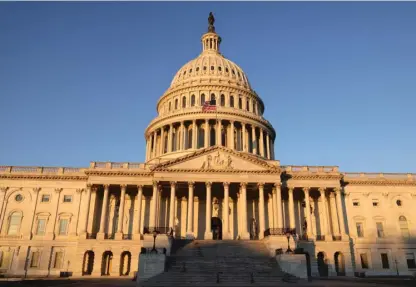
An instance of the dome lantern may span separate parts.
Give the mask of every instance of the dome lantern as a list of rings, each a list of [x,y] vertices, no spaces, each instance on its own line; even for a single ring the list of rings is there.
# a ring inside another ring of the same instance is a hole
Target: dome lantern
[[[215,52],[219,53],[219,47],[221,42],[221,38],[215,31],[215,27],[214,25],[215,19],[212,12],[210,12],[208,19],[208,32],[203,35],[201,39],[203,52]]]

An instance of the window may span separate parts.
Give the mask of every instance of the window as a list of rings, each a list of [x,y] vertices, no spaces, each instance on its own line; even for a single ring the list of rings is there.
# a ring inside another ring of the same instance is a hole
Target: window
[[[15,197],[15,201],[17,202],[21,202],[23,200],[23,196],[21,194],[17,194]]]
[[[61,235],[67,235],[68,219],[61,219],[59,223],[59,230],[58,234]]]
[[[63,257],[63,252],[56,252],[55,255],[54,268],[59,269],[63,268],[62,267]]]
[[[384,269],[388,269],[390,268],[389,265],[388,254],[386,253],[381,253],[382,268]]]
[[[225,96],[222,94],[220,97],[220,104],[221,106],[225,106]]]
[[[186,97],[183,97],[182,100],[182,108],[185,108],[186,106]]]
[[[255,101],[253,104],[253,111],[256,115],[257,113],[257,105]]]
[[[212,93],[210,99],[211,102],[214,101],[214,105],[215,105],[215,101],[216,99],[215,94]]]
[[[1,269],[8,269],[11,261],[11,258],[12,252],[8,251],[5,251],[1,253],[0,266]]]
[[[369,269],[369,265],[367,255],[366,253],[361,253],[363,254],[360,254],[361,265],[362,269]]]
[[[226,66],[225,72],[226,71],[227,74],[229,72],[229,70]]]
[[[169,111],[171,111],[171,102],[169,102]]]
[[[359,222],[357,222],[356,225],[357,232],[357,236],[361,238],[362,237],[364,237],[364,232],[363,223]]]
[[[400,216],[399,219],[399,223],[401,234],[403,238],[408,238],[410,237],[409,228],[408,230],[408,225],[406,217],[402,216]]]
[[[203,68],[204,72],[206,70],[206,66],[204,66]]]
[[[218,70],[221,72],[222,69],[220,65],[218,68]]]
[[[239,97],[238,105],[239,109],[242,109],[242,99],[243,98]]]
[[[18,234],[20,230],[20,226],[22,217],[22,214],[19,212],[14,212],[10,217],[9,221],[9,225],[7,234],[10,235],[16,235]]]
[[[72,195],[64,195],[63,202],[67,203],[72,202]]]
[[[192,95],[191,98],[191,107],[195,106],[195,95]]]
[[[214,71],[214,66],[211,66],[211,70]]]
[[[41,202],[49,202],[50,200],[50,195],[46,194],[43,194],[41,198]]]
[[[383,224],[382,222],[376,222],[377,236],[378,238],[382,238],[384,237],[384,233]]]
[[[205,102],[205,95],[203,94],[201,94],[201,98],[200,101],[201,107]]]
[[[196,69],[197,73],[199,71],[199,67],[197,67]]]
[[[230,96],[230,107],[234,107],[234,97],[232,96]]]
[[[397,200],[396,203],[397,206],[401,207],[402,205],[402,201],[401,200]]]
[[[407,265],[408,269],[416,269],[415,255],[412,253],[407,253],[406,256]]]
[[[379,204],[378,200],[373,200],[372,204],[374,208],[375,207],[379,206]]]
[[[248,99],[246,102],[246,110],[249,111],[250,111],[250,103]]]
[[[38,251],[34,252],[32,252],[31,262],[30,263],[30,267],[34,268],[38,267],[39,262],[40,252]]]
[[[46,220],[47,219],[38,219],[37,224],[36,236],[37,235],[43,235],[45,234]]]
[[[360,206],[360,204],[358,200],[354,201],[353,202],[353,206],[356,207]]]

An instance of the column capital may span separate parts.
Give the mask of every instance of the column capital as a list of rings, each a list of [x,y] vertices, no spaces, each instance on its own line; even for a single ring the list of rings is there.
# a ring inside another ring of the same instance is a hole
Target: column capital
[[[93,193],[97,192],[98,188],[96,185],[92,185],[91,190],[91,192],[95,192]]]
[[[304,187],[301,189],[305,192],[303,193],[309,193],[310,189],[310,187]]]
[[[158,181],[154,181],[156,180],[152,181],[152,184],[154,188],[158,186]]]
[[[4,186],[0,187],[0,192],[6,192],[8,189],[8,187],[2,187]]]
[[[173,188],[175,188],[177,183],[176,181],[171,181],[170,183],[170,187]]]
[[[328,196],[330,197],[328,198],[335,198],[335,194],[332,192],[330,192]]]
[[[276,187],[273,186],[272,189],[272,194],[274,194],[274,196],[277,192]]]
[[[258,185],[257,186],[260,188],[264,188],[265,183],[261,182],[260,182],[256,184]]]
[[[104,189],[109,189],[110,184],[103,184]]]
[[[335,193],[338,193],[336,194],[340,193],[341,190],[340,187],[334,187],[333,189]]]
[[[93,184],[89,183],[88,184],[87,182],[86,187],[90,189],[93,187]]]
[[[78,188],[77,190],[76,188],[76,193],[79,194],[80,194],[85,191],[84,190],[83,188]]]
[[[325,187],[319,187],[318,189],[321,194],[325,193],[326,189]]]
[[[126,189],[127,188],[127,184],[121,184],[120,187],[122,189]]]
[[[294,187],[288,187],[288,191],[289,193],[293,193]]]
[[[59,194],[63,189],[64,188],[55,188],[55,192]],[[37,191],[38,193],[40,189],[38,189]],[[34,191],[36,192],[35,188]]]
[[[205,182],[206,187],[211,187],[212,186],[212,182],[208,181],[209,182]]]
[[[36,193],[37,193],[42,189],[39,187],[35,187],[34,189],[33,187],[33,191]]]
[[[137,185],[138,190],[142,189],[141,190],[143,189],[143,185],[139,184],[140,185]]]
[[[192,187],[193,189],[195,182],[194,181],[190,181],[189,183],[188,181],[188,187],[191,188]]]
[[[274,183],[274,185],[275,188],[279,188],[283,185],[282,184],[281,182],[278,182]]]
[[[242,182],[241,181],[240,186],[245,188],[246,187],[248,183],[246,182]]]
[[[223,182],[223,186],[225,187],[229,187],[230,183],[228,182]]]

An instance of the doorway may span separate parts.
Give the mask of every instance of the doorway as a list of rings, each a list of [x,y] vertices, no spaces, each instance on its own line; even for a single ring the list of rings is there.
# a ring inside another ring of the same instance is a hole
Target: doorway
[[[103,254],[102,258],[102,262],[101,275],[104,276],[109,276],[112,268],[112,264],[113,254],[111,251],[105,251]]]
[[[222,222],[220,218],[216,217],[212,217],[211,220],[211,229],[213,236],[213,240],[222,240]]]
[[[322,277],[328,277],[329,269],[328,271],[328,266],[325,254],[326,253],[320,252],[317,255],[317,260],[319,275]]]
[[[344,255],[340,252],[336,252],[334,255],[335,266],[335,270],[337,274],[337,276],[345,276],[345,260]]]

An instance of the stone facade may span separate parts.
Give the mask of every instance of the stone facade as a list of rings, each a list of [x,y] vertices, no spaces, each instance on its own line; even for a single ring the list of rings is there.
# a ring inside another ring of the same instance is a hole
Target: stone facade
[[[169,88],[157,103],[158,116],[151,122],[145,132],[146,146],[146,163],[92,162],[89,167],[81,168],[30,167],[0,166],[0,272],[9,276],[56,276],[67,270],[77,276],[131,276],[137,270],[140,250],[153,244],[152,232],[156,230],[161,234],[155,239],[157,247],[169,247],[169,240],[163,234],[169,233],[177,238],[255,240],[264,240],[271,251],[288,246],[284,234],[290,231],[296,234],[293,238],[297,247],[302,247],[309,255],[312,275],[322,275],[322,266],[327,264],[329,275],[353,275],[354,271],[370,274],[409,274],[415,271],[416,243],[416,210],[412,207],[416,202],[416,174],[341,173],[337,166],[283,166],[274,156],[275,129],[263,116],[265,107],[263,101],[252,88],[245,74],[240,67],[222,56],[219,50],[221,40],[211,23],[209,32],[201,37],[203,52],[179,70]]]

